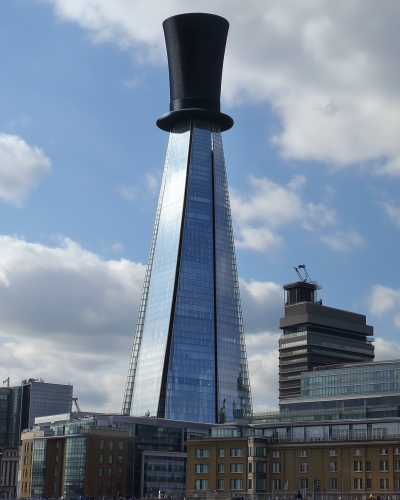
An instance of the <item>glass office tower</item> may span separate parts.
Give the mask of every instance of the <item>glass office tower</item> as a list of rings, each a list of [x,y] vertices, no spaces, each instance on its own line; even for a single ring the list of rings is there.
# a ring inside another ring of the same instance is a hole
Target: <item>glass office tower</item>
[[[219,93],[217,110],[213,108],[217,99],[204,97],[204,88],[198,88],[200,71],[212,80],[219,77],[219,89],[228,23],[223,18],[205,14],[186,14],[167,19],[164,24],[170,70],[171,98],[171,112],[158,119],[157,125],[170,134],[155,223],[122,410],[123,414],[156,416],[171,419],[214,423],[238,419],[251,412],[251,398],[227,182],[221,134],[233,125],[232,119],[219,112]],[[172,40],[184,40],[186,44],[178,43],[172,48]],[[177,74],[184,84],[175,86]],[[173,66],[179,58],[179,69]]]

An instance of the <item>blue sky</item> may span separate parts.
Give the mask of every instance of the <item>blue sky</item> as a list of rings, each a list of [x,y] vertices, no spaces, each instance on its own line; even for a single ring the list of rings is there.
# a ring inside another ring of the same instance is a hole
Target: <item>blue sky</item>
[[[400,36],[393,20],[398,18],[400,8],[394,1],[378,6],[372,1],[336,2],[333,6],[317,0],[278,2],[250,1],[245,8],[240,1],[203,2],[120,0],[2,0],[0,7],[0,307],[0,375],[16,384],[26,377],[41,377],[48,381],[73,383],[83,409],[116,411],[120,409],[145,265],[147,258],[168,137],[154,125],[157,118],[169,109],[168,75],[161,23],[169,15],[200,10],[225,16],[231,24],[227,47],[222,96],[222,109],[235,119],[235,128],[223,134],[234,224],[253,397],[257,410],[277,406],[277,347],[279,317],[283,315],[282,284],[296,280],[293,266],[305,263],[312,278],[324,286],[319,295],[326,305],[363,313],[375,329],[377,356],[381,359],[399,357],[400,289],[397,261],[400,235],[400,148],[398,137],[400,122],[399,72],[397,50]]]

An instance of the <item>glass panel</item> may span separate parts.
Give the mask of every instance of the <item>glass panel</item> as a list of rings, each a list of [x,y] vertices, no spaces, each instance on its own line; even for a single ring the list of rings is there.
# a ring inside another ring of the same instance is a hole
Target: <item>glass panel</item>
[[[252,412],[252,405],[241,306],[235,253],[228,188],[221,132],[213,132],[214,181],[215,211],[215,241],[216,255],[215,259],[216,271],[217,335],[218,396],[218,409],[224,409],[227,422],[240,418]]]
[[[190,134],[189,123],[171,132],[159,201],[151,249],[147,269],[134,344],[133,359],[128,377],[134,385],[132,407],[130,411],[132,415],[142,415],[149,411],[151,416],[156,416],[158,407],[161,384],[174,288],[185,190],[188,152]]]

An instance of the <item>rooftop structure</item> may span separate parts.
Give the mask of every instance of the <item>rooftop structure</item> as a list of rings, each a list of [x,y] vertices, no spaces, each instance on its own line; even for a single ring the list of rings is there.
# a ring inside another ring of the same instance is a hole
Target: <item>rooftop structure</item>
[[[285,316],[280,319],[280,327],[283,332],[279,342],[279,398],[281,403],[287,398],[299,397],[301,393],[301,375],[318,367],[349,362],[374,361],[374,347],[372,343],[373,327],[366,324],[365,315],[324,306],[321,300],[317,301],[317,290],[321,288],[317,283],[310,280],[307,273],[307,279],[284,285],[285,295]]]

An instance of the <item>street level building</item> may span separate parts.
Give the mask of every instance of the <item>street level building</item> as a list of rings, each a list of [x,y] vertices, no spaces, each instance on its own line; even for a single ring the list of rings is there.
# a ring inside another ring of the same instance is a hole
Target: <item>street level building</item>
[[[169,140],[160,193],[125,392],[122,411],[124,415],[148,415],[152,417],[208,423],[231,421],[251,412],[252,406],[228,189],[221,132],[233,127],[233,119],[220,112],[220,95],[223,62],[229,23],[217,15],[195,13],[174,16],[163,22],[169,67],[170,87],[170,112],[158,119],[157,124],[162,130],[169,132]]]
[[[100,495],[100,486],[102,490],[102,495],[109,496],[110,487],[112,497],[122,484],[122,492],[137,498],[150,497],[163,497],[180,498],[185,495],[187,457],[186,440],[209,436],[211,425],[197,422],[177,421],[169,419],[86,413],[68,413],[68,414],[37,418],[33,436],[27,433],[22,434],[23,441],[28,434],[34,441],[34,452],[32,456],[32,471],[41,471],[41,482],[36,486],[26,481],[26,491],[22,494],[33,497],[42,496],[44,491],[48,494],[55,486],[57,495],[65,491],[64,496],[70,492],[77,496],[91,494]],[[57,470],[58,478],[61,473],[63,477],[56,481],[45,472],[44,464],[52,464],[49,448],[43,448],[45,439],[48,443],[58,439],[68,443],[68,439],[80,437],[84,434],[93,435],[95,430],[98,437],[103,433],[118,431],[125,432],[134,443],[134,451],[129,453],[128,471],[120,478],[112,472],[110,478],[107,463],[109,452],[105,451],[104,457],[100,457],[103,453],[96,448],[97,444],[89,449],[89,441],[79,446],[82,464],[86,456],[86,465],[79,465],[85,473],[80,475],[71,476],[71,481],[66,484],[65,475],[61,470]],[[36,450],[40,443],[43,449],[36,455]],[[94,487],[96,477],[99,485]],[[25,481],[23,476],[20,484]],[[25,484],[21,486],[25,491]],[[47,482],[43,483],[45,477]]]
[[[293,398],[301,396],[301,377],[302,373],[321,367],[337,364],[373,361],[374,357],[374,347],[372,343],[373,327],[366,324],[366,316],[360,314],[333,308],[322,305],[322,301],[317,301],[317,291],[320,287],[314,282],[308,281],[295,282],[283,286],[286,295],[285,304],[285,316],[280,319],[280,327],[283,333],[279,341],[279,394],[280,404],[287,398]]]
[[[19,457],[20,457],[19,449],[10,448],[4,448],[1,453],[0,460],[0,498],[15,498],[17,492],[18,476]]]
[[[310,423],[299,423],[282,426],[276,425],[218,426],[211,429],[211,437],[188,441],[187,497],[218,497],[225,498],[258,495],[258,499],[271,498],[284,498],[286,488],[287,498],[293,498],[299,489],[305,498],[321,498],[320,494],[331,500],[342,498],[366,498],[371,495],[384,497],[400,495],[400,418],[392,419],[360,420],[314,424]]]

